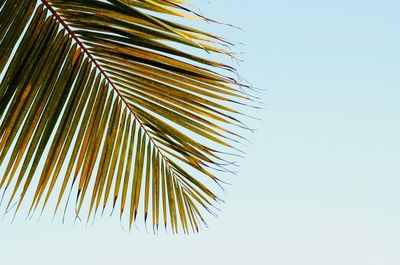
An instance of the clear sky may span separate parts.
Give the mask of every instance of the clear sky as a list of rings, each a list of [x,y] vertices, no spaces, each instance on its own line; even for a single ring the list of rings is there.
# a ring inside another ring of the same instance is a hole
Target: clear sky
[[[97,264],[151,264],[198,265],[211,264],[326,265],[400,265],[400,29],[400,1],[391,0],[372,1],[346,0],[327,1],[263,0],[243,1],[235,0],[192,0],[206,15],[238,25],[243,31],[217,28],[218,32],[233,40],[247,43],[239,48],[243,52],[240,73],[258,87],[266,89],[262,96],[267,107],[256,114],[263,121],[253,123],[258,129],[257,134],[248,137],[254,143],[248,147],[246,159],[241,161],[240,174],[232,180],[234,187],[228,187],[226,202],[219,218],[212,221],[209,229],[192,236],[147,235],[143,229],[130,235],[121,229],[118,222],[113,222],[106,218],[87,228],[44,221],[38,223],[19,220],[11,226],[7,223],[0,224],[0,265],[38,264],[45,265]]]

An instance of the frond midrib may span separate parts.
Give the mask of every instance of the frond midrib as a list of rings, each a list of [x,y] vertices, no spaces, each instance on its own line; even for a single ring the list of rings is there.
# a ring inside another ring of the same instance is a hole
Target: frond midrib
[[[152,143],[157,150],[161,157],[165,162],[167,166],[171,169],[173,169],[170,164],[168,159],[162,151],[161,149],[155,141],[153,137],[149,132],[146,127],[140,119],[135,111],[131,108],[129,104],[118,88],[116,86],[111,79],[107,74],[88,49],[75,33],[71,28],[57,12],[51,5],[48,0],[41,0],[46,7],[56,19],[63,27],[74,40],[77,44],[88,57],[88,58],[94,65],[99,71],[106,81],[112,88],[117,94],[120,98],[125,106],[138,122],[141,127],[149,138]]]

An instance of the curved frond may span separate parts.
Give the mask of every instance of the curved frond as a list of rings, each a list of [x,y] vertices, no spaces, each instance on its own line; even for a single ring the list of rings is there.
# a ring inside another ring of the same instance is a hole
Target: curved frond
[[[223,48],[231,44],[216,36],[169,20],[170,16],[202,20],[206,19],[188,9],[182,0],[88,0],[84,1],[64,0],[41,1],[21,0],[0,0],[0,103],[0,164],[4,170],[0,176],[6,212],[14,208],[16,214],[31,188],[32,194],[28,216],[38,210],[43,211],[52,195],[56,196],[55,211],[70,200],[75,200],[75,213],[78,218],[89,218],[109,207],[117,208],[121,219],[126,216],[131,228],[140,211],[146,220],[150,217],[155,232],[161,223],[176,233],[180,228],[186,233],[198,230],[204,222],[204,209],[213,215],[219,199],[210,183],[221,185],[212,168],[224,170],[222,153],[234,149],[233,144],[241,138],[229,129],[233,126],[246,128],[236,117],[238,113],[234,105],[246,104],[252,100],[240,92],[241,85],[231,76],[236,71],[229,66],[197,55],[191,49],[232,56]],[[83,208],[87,208],[86,214],[81,213]]]

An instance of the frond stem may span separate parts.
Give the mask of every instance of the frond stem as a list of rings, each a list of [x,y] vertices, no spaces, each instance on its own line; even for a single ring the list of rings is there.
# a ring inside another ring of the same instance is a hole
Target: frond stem
[[[51,5],[48,0],[41,0],[46,7],[69,34],[88,57],[89,59],[95,66],[114,90],[131,113],[139,123],[142,128],[162,158],[165,162],[167,166],[171,169],[173,168],[170,164],[168,159],[156,143],[144,124],[138,117],[137,113],[131,108],[129,104],[119,90],[115,85],[110,78],[90,52],[85,46],[79,39],[74,32],[64,20]]]
[[[42,2],[50,12],[54,15],[57,20],[64,28],[88,57],[90,60],[96,67],[104,77],[106,80],[115,91],[124,103],[126,106],[137,119],[137,117],[135,113],[130,107],[128,103],[123,96],[117,87],[116,87],[107,74],[102,68],[101,66],[86,47],[85,46],[79,39],[74,32],[58,13],[56,11],[51,5],[48,0],[41,0]]]

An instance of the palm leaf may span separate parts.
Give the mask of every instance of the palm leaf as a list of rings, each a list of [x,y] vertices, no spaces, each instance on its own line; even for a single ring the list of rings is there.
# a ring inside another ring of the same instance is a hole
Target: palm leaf
[[[181,228],[186,234],[190,230],[197,231],[204,221],[204,210],[213,213],[219,199],[211,182],[220,183],[212,167],[224,171],[222,153],[235,150],[233,144],[241,138],[228,128],[236,127],[247,128],[235,117],[239,114],[234,105],[251,103],[251,98],[240,92],[242,85],[230,77],[236,71],[229,66],[197,55],[192,49],[231,56],[224,48],[230,44],[217,36],[171,21],[170,15],[191,19],[207,20],[186,8],[184,0],[109,0],[63,1],[0,0],[0,71],[2,77],[0,85],[0,162],[2,169],[0,183],[7,212],[14,206],[16,214],[31,188],[33,190],[28,216],[46,207],[52,194],[56,195],[55,212],[75,194],[75,214],[80,218],[83,208],[87,207],[87,220],[108,206],[119,207],[120,219],[126,215],[131,228],[140,211],[146,221],[151,215],[153,230],[157,231],[161,221],[175,233]],[[179,50],[176,45],[187,46]]]

